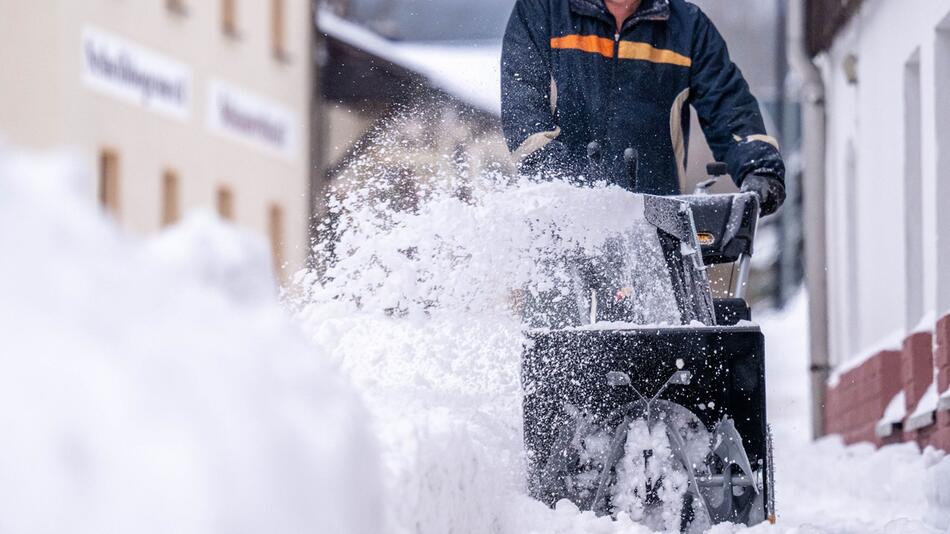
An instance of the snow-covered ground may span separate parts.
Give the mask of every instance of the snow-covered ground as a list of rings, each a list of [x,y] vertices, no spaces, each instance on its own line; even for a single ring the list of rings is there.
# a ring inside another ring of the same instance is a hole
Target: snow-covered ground
[[[336,250],[344,256],[324,282],[302,272],[291,302],[282,309],[270,289],[272,280],[264,243],[204,214],[195,216],[160,236],[142,241],[125,236],[91,207],[71,160],[55,157],[36,158],[0,151],[0,429],[0,532],[277,532],[431,534],[639,534],[649,531],[625,518],[615,521],[582,513],[567,505],[552,511],[524,496],[518,363],[522,339],[517,288],[551,289],[538,281],[562,274],[552,253],[596,247],[598,238],[625,228],[636,197],[611,189],[580,190],[561,184],[504,184],[487,178],[474,184],[473,200],[463,202],[437,190],[416,214],[399,214],[376,202],[379,191],[353,195],[336,207],[346,234]],[[808,441],[805,298],[800,296],[785,313],[759,315],[768,343],[769,407],[777,441],[779,523],[748,532],[947,534],[950,523],[950,458],[904,445],[874,452],[870,447],[844,447],[837,440]],[[732,533],[745,529],[722,524],[713,533]]]

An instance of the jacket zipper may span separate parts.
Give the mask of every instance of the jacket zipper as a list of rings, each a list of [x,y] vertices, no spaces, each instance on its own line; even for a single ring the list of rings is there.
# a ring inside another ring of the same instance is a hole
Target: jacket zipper
[[[613,55],[611,69],[610,83],[608,86],[608,92],[606,106],[605,110],[607,115],[606,120],[603,122],[604,126],[604,130],[601,143],[605,150],[611,145],[608,142],[608,134],[610,130],[610,123],[613,117],[612,106],[617,75],[617,70],[619,62],[619,45],[621,35],[619,31],[614,34],[614,40]],[[605,153],[603,160],[609,162],[610,158]],[[616,147],[609,147],[612,149]]]

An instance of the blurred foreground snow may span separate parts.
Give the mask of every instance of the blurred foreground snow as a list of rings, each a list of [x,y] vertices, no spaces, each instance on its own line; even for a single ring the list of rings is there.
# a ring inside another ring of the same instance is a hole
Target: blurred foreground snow
[[[202,215],[144,245],[130,241],[80,198],[80,177],[68,157],[29,157],[0,152],[0,407],[0,533],[106,533],[315,532],[359,534],[379,531],[375,452],[360,403],[285,316],[276,299],[265,243]]]

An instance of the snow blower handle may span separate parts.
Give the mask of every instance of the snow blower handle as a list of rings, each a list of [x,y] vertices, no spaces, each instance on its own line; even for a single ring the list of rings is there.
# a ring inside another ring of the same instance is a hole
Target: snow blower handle
[[[587,152],[588,166],[591,177],[594,181],[603,180],[607,177],[606,176],[603,164],[603,153],[601,145],[596,141],[592,141],[587,146]]]
[[[637,150],[633,148],[627,148],[623,154],[625,169],[629,182],[630,190],[637,191],[639,167],[639,155]]]

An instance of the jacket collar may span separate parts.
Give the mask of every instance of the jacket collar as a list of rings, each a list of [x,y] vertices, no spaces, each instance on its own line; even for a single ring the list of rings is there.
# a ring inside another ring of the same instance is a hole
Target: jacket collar
[[[627,20],[622,29],[625,30],[638,22],[646,20],[655,21],[667,21],[670,16],[670,0],[643,0],[641,5],[631,18]],[[603,0],[569,0],[571,9],[578,14],[589,16],[604,20],[612,25],[616,22],[607,9]]]

